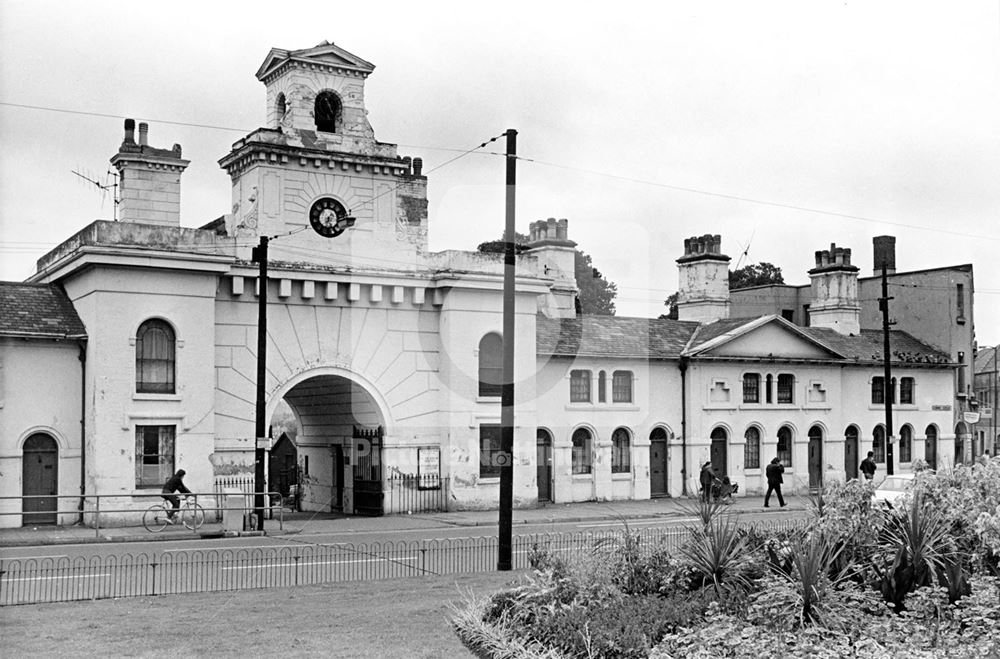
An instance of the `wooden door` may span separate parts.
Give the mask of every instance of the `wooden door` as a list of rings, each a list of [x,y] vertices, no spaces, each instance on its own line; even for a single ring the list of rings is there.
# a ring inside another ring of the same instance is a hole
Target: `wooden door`
[[[539,501],[552,501],[551,481],[552,473],[552,447],[551,438],[547,432],[540,430],[537,432],[536,451],[537,470],[536,475]]]
[[[925,441],[925,460],[931,469],[937,469],[937,439],[936,434],[932,435],[928,434]]]
[[[728,475],[727,454],[727,446],[728,442],[726,438],[713,437],[711,445],[711,458],[712,468],[716,477],[720,479]]]
[[[58,492],[58,447],[54,439],[48,435],[39,433],[29,437],[24,443],[22,462],[22,478],[23,496],[28,497],[42,496],[42,498],[26,498],[22,500],[23,525],[57,524],[57,500],[55,496]]]
[[[846,480],[858,479],[858,469],[859,465],[858,450],[858,438],[857,429],[852,426],[845,435],[845,468]]]
[[[667,495],[668,491],[667,468],[666,460],[667,452],[667,440],[664,438],[651,438],[650,449],[650,492],[652,497],[663,496]]]

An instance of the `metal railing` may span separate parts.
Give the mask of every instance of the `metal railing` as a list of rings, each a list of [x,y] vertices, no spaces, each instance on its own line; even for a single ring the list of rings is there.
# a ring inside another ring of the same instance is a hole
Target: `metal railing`
[[[38,495],[0,496],[0,517],[21,516],[22,526],[45,525],[59,526],[69,524],[74,518],[85,526],[93,528],[97,537],[105,530],[117,528],[142,526],[142,515],[151,505],[164,501],[160,492],[104,495]],[[242,502],[237,506],[223,506],[225,493],[204,493],[176,494],[182,498],[189,495],[205,511],[207,523],[216,522],[221,522],[223,513],[228,510],[243,515],[254,512],[252,501],[255,493],[241,493],[235,494]],[[277,521],[279,529],[283,529],[284,513],[281,494],[268,491],[265,496],[267,514]],[[55,510],[35,511],[24,511],[24,502],[32,500],[57,501]],[[113,500],[121,500],[152,499],[128,506],[106,503]],[[21,501],[20,510],[6,510],[5,501]],[[66,500],[74,504],[73,508],[61,508],[59,504]],[[206,529],[192,529],[191,533],[198,533]],[[54,517],[57,522],[41,521]],[[83,511],[78,507],[82,497]],[[178,530],[186,528],[179,525]]]
[[[423,576],[489,572],[496,569],[497,537],[489,537],[360,543],[316,544],[296,542],[271,547],[177,550],[143,553],[121,553],[107,556],[0,559],[0,606],[36,603],[203,592],[215,592]],[[527,569],[532,551],[545,550],[556,555],[571,556],[592,551],[600,545],[613,552],[623,537],[623,531],[530,534],[514,536],[513,569]],[[632,530],[643,548],[677,548],[691,533],[691,527]],[[801,524],[795,521],[777,521],[749,526],[775,531],[795,528]]]

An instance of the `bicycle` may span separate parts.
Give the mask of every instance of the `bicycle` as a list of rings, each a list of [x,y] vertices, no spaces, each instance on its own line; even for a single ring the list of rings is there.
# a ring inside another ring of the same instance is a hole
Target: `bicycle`
[[[143,525],[149,532],[154,533],[160,532],[170,524],[169,513],[174,512],[172,504],[167,501],[150,506],[143,514]],[[179,518],[186,528],[193,531],[198,529],[205,521],[205,510],[195,501],[194,497],[185,497],[185,501],[174,515],[174,519]]]

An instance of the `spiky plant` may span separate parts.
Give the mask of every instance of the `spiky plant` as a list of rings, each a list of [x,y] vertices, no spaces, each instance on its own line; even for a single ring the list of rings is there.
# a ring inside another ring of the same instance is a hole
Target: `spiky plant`
[[[692,571],[701,586],[711,588],[720,602],[724,602],[729,596],[743,592],[750,588],[751,582],[748,576],[752,563],[747,536],[739,531],[737,522],[729,517],[712,518],[704,527],[693,529],[689,541],[680,547],[679,551],[685,563]]]

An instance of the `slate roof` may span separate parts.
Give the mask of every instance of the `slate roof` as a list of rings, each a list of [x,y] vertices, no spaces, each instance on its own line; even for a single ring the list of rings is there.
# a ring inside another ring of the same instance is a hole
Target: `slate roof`
[[[976,354],[974,372],[977,373],[992,373],[997,370],[996,365],[995,358],[997,347],[986,346],[979,349]]]
[[[539,316],[537,320],[537,354],[562,356],[592,356],[624,358],[628,357],[652,359],[678,359],[686,344],[700,324],[694,322],[659,319],[606,316],[586,316],[569,319],[551,319]]]
[[[46,284],[32,284],[0,281],[0,336],[35,338],[68,339],[87,338],[86,329],[65,292],[57,286]]]
[[[762,318],[725,319],[705,324],[688,321],[607,316],[586,316],[569,319],[549,319],[539,315],[537,322],[537,353],[541,355],[660,359],[675,359],[714,339]],[[844,360],[869,363],[881,363],[883,347],[881,330],[862,330],[860,335],[846,336],[827,328],[793,326],[794,330],[835,352],[829,358],[838,362],[838,354]],[[893,363],[943,365],[951,363],[949,356],[902,331],[893,330],[890,334]]]
[[[883,335],[881,330],[869,329],[862,329],[859,336],[846,336],[827,328],[806,327],[798,329],[841,354],[847,359],[865,362],[883,362]],[[891,363],[934,364],[951,364],[949,355],[919,340],[905,332],[897,330],[890,330],[890,346],[892,353]]]

